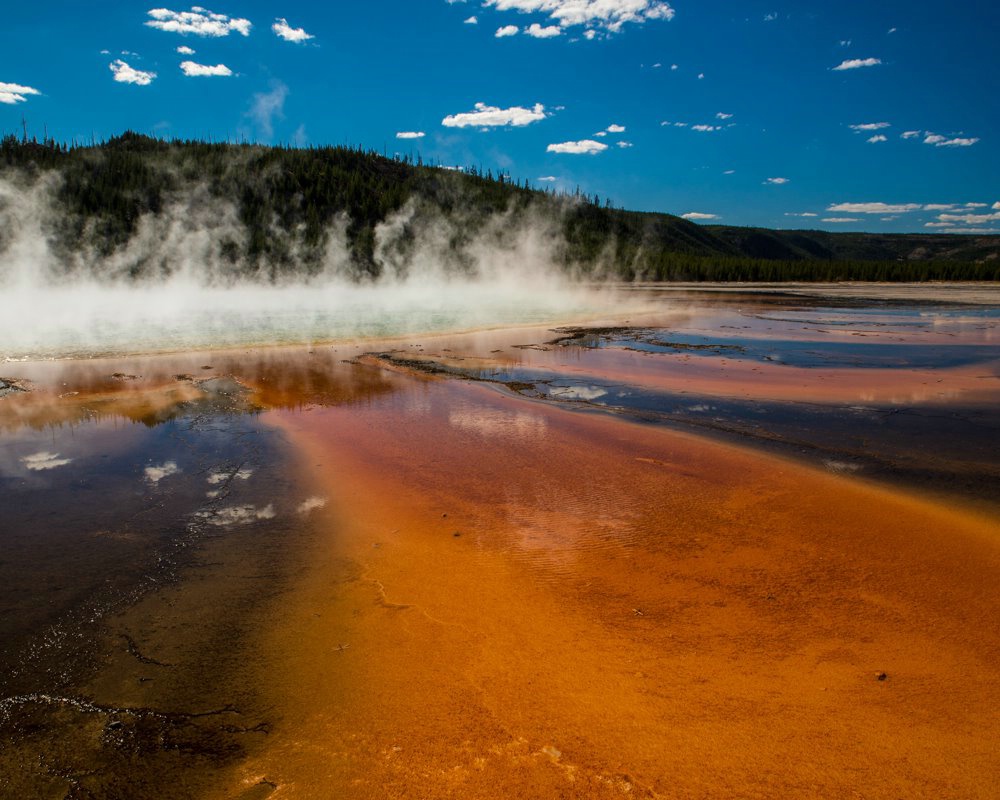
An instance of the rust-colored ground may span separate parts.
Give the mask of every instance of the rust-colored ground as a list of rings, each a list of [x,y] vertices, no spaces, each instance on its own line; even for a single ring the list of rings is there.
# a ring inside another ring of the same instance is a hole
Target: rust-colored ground
[[[419,379],[410,388],[363,407],[271,413],[303,454],[303,466],[325,498],[328,536],[317,550],[314,567],[261,640],[258,678],[280,718],[266,749],[233,777],[252,794],[273,781],[282,797],[394,798],[625,797],[996,797],[1000,791],[1000,602],[994,589],[1000,569],[1000,530],[994,521],[799,467],[786,461],[604,416],[577,414],[507,397],[481,386]]]
[[[552,346],[553,331],[523,330],[348,345],[5,366],[34,391],[10,394],[0,406],[2,434],[110,419],[144,424],[255,411],[287,436],[300,462],[282,492],[311,502],[279,509],[294,554],[280,570],[264,547],[219,578],[190,578],[132,607],[120,627],[134,633],[139,650],[192,669],[167,681],[135,683],[136,655],[122,647],[85,690],[96,698],[198,711],[240,699],[250,726],[247,761],[221,768],[170,744],[179,773],[222,783],[213,798],[792,798],[994,798],[1000,795],[1000,522],[988,503],[982,513],[810,469],[796,462],[615,416],[516,395],[504,388],[413,372],[413,361],[466,370],[516,369],[702,398],[745,398],[838,407],[858,403],[925,410],[912,424],[933,431],[953,408],[1000,399],[996,361],[945,369],[797,367],[709,355]],[[676,330],[719,332],[740,324],[740,336],[831,342],[853,334],[725,309],[668,314],[659,323]],[[863,335],[902,344],[991,344],[994,328],[973,319],[913,332],[872,316]],[[228,629],[224,653],[201,643],[205,619]],[[122,750],[130,782],[151,764],[149,754]],[[237,530],[213,547],[253,548],[252,538]],[[219,704],[205,675],[233,677]],[[988,479],[996,463],[975,453],[967,460]],[[229,627],[223,617],[245,606],[256,610]],[[237,604],[235,586],[268,602]],[[91,734],[109,748],[107,731],[94,722]]]

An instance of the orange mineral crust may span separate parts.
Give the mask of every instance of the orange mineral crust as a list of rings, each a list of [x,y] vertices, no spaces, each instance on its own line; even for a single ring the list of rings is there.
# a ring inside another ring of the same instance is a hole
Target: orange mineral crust
[[[887,797],[996,798],[1000,791],[1000,601],[995,590],[1000,567],[1000,523],[753,452],[599,414],[574,412],[513,397],[478,384],[423,379],[359,404],[267,412],[301,453],[303,476],[318,496],[300,511],[324,528],[308,571],[259,637],[257,681],[276,722],[265,748],[239,767],[233,781],[251,796],[273,785],[287,798]]]

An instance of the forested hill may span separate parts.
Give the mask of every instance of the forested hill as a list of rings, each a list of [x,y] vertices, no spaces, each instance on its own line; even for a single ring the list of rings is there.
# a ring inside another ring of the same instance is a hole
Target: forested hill
[[[7,137],[0,142],[0,219],[26,221],[16,206],[32,204],[30,216],[57,262],[88,269],[101,262],[134,277],[171,272],[182,260],[212,262],[225,273],[279,279],[290,274],[317,274],[333,267],[356,278],[378,275],[388,268],[404,273],[421,254],[446,263],[451,270],[471,270],[484,247],[525,253],[524,241],[544,245],[547,258],[582,276],[656,280],[1000,280],[1000,236],[828,233],[697,225],[676,216],[614,209],[599,198],[534,189],[501,173],[447,169],[345,147],[299,149],[242,144],[166,141],[129,133],[90,147],[74,147]],[[0,260],[15,233],[11,223],[0,226]]]

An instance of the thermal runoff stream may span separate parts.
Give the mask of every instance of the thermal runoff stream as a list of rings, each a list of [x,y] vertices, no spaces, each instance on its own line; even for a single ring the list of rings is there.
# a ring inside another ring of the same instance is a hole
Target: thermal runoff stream
[[[145,286],[10,282],[0,336],[0,794],[6,797],[405,798],[997,796],[1000,690],[1000,505],[1000,297],[994,287],[770,287],[584,286],[567,281],[499,278],[494,278],[206,286],[176,278]]]

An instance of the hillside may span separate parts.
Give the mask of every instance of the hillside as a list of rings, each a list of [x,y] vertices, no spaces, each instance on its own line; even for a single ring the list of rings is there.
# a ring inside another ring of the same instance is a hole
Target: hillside
[[[167,274],[196,263],[212,270],[214,279],[248,275],[271,280],[335,270],[360,280],[391,271],[401,275],[428,261],[454,273],[476,269],[477,254],[543,248],[548,259],[581,276],[672,280],[1000,280],[1000,236],[835,233],[699,225],[669,214],[631,212],[602,205],[598,198],[533,189],[501,173],[450,170],[345,147],[298,149],[242,144],[166,141],[129,133],[94,146],[74,148],[7,137],[0,142],[0,207],[0,253],[28,225],[35,225],[60,271],[98,271],[116,277],[139,278]]]

